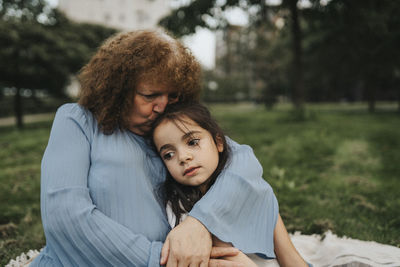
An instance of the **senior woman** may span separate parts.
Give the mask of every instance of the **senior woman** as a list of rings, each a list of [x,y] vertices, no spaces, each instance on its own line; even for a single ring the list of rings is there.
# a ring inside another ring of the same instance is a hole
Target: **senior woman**
[[[137,31],[118,34],[104,43],[80,73],[81,95],[78,104],[66,104],[59,108],[55,117],[48,144],[42,160],[41,193],[41,208],[43,225],[47,244],[38,257],[32,262],[30,266],[159,266],[162,253],[161,265],[168,261],[167,266],[203,266],[221,264],[217,259],[209,261],[211,250],[211,233],[248,253],[257,253],[274,258],[273,231],[278,215],[277,201],[270,187],[261,180],[262,169],[250,148],[232,142],[232,162],[205,197],[195,205],[188,218],[172,231],[167,221],[157,190],[165,175],[163,164],[144,137],[153,121],[170,102],[196,100],[200,91],[199,81],[200,66],[188,50],[177,41],[164,33],[153,31]],[[221,255],[236,254],[231,250],[223,251]],[[249,219],[254,227],[243,227]],[[255,209],[255,203],[263,208]]]

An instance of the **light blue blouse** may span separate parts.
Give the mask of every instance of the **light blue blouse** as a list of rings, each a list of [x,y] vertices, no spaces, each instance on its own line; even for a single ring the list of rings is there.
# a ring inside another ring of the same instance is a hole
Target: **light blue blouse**
[[[110,135],[104,135],[98,128],[96,120],[91,113],[77,104],[66,104],[59,108],[55,117],[48,144],[42,160],[41,189],[41,205],[42,219],[47,245],[30,266],[159,266],[161,247],[170,229],[162,203],[158,195],[159,184],[163,182],[166,171],[161,160],[144,138],[127,131],[117,131]],[[278,212],[277,200],[271,188],[262,178],[262,168],[249,146],[241,145],[229,140],[232,151],[231,162],[204,197],[196,204],[190,214],[204,224],[208,230],[222,240],[229,242],[246,253],[257,253],[274,258],[273,234]]]

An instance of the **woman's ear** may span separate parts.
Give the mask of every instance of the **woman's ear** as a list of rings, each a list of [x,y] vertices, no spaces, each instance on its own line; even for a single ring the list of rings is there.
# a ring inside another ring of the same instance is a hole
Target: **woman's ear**
[[[221,136],[217,135],[215,139],[218,152],[221,152],[219,153],[223,152],[224,148],[223,140],[222,140]]]

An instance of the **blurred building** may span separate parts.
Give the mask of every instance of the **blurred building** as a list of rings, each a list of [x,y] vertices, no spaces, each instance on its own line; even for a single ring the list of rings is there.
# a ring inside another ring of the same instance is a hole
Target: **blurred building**
[[[100,24],[122,30],[145,29],[155,29],[159,20],[170,12],[169,4],[170,0],[59,0],[58,8],[70,19],[79,22],[86,22]]]

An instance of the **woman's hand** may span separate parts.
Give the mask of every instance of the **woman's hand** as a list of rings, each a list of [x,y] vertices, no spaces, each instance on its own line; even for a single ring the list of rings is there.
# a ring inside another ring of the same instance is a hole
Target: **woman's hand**
[[[170,232],[167,237],[162,250],[160,263],[169,267],[182,266],[198,266],[207,267],[210,256],[212,243],[211,235],[205,227],[195,218],[189,216]]]
[[[214,248],[212,251],[212,242],[211,235],[205,227],[196,219],[190,216],[188,216],[185,220],[172,230],[168,235],[162,249],[160,264],[169,267],[173,267],[177,266],[181,267],[192,266],[198,266],[202,267],[213,266],[215,267],[220,266],[227,266],[238,267],[244,265],[236,264],[233,262],[216,259],[210,259],[210,257],[217,258],[224,256],[230,256],[238,254],[238,250],[234,248]]]

